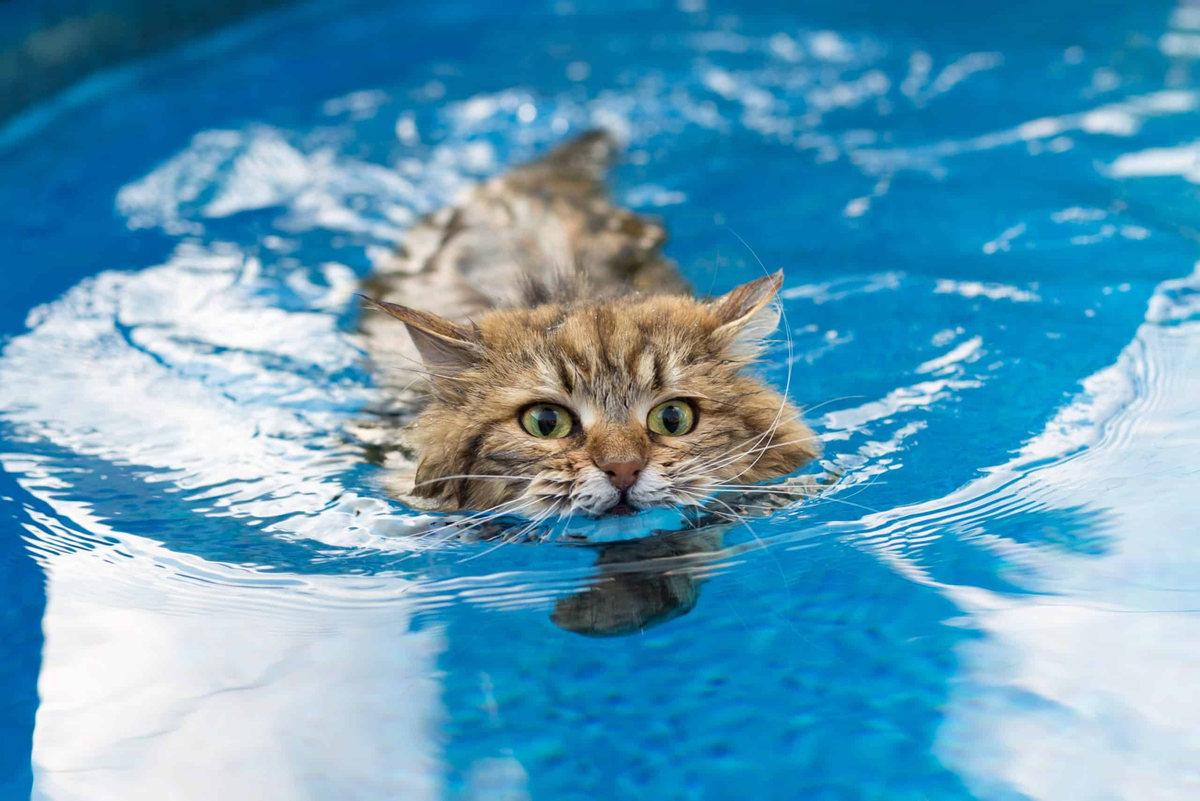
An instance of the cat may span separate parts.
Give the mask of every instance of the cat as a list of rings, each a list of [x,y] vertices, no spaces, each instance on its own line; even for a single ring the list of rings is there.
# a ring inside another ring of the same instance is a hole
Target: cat
[[[428,215],[413,228],[394,260],[378,269],[366,287],[370,306],[387,313],[363,316],[364,340],[403,427],[401,453],[408,457],[389,481],[392,494],[413,506],[447,512],[493,510],[535,520],[574,515],[595,518],[634,514],[655,508],[701,508],[715,496],[790,475],[819,455],[819,440],[788,399],[752,372],[779,323],[780,272],[755,279],[713,300],[695,298],[677,268],[660,252],[667,236],[660,223],[614,205],[603,182],[618,148],[610,134],[594,130],[474,189],[460,204]]]

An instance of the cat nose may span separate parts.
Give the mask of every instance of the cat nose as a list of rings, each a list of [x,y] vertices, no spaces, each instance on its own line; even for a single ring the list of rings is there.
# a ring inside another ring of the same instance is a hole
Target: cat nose
[[[641,460],[615,460],[597,464],[598,468],[604,471],[614,487],[622,492],[627,490],[635,484],[641,471],[647,464]]]

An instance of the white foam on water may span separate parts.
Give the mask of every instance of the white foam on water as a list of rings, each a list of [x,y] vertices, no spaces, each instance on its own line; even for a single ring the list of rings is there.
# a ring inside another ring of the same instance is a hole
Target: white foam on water
[[[1200,633],[1200,547],[1188,539],[1196,524],[1195,454],[1200,450],[1200,424],[1193,405],[1200,392],[1200,264],[1189,277],[1161,283],[1150,300],[1145,322],[1114,364],[1087,378],[1077,399],[1060,410],[1011,462],[985,471],[986,476],[941,499],[865,517],[863,543],[902,575],[936,587],[969,615],[965,623],[985,636],[960,646],[961,671],[953,680],[935,750],[981,798],[1016,791],[1029,798],[1194,798],[1200,789],[1200,737],[1195,726],[1200,704],[1185,688],[1194,668]],[[1031,568],[1044,595],[1015,596],[938,582],[916,557],[931,532],[948,530],[1016,564]],[[1105,544],[1102,552],[1072,555],[1029,547],[988,533],[989,518],[1028,504],[1052,514],[1055,509],[1092,516]]]
[[[967,281],[959,281],[951,279],[938,279],[934,289],[934,294],[956,294],[968,298],[982,297],[991,300],[1009,300],[1015,302],[1040,302],[1042,298],[1035,292],[1008,285],[991,282]]]

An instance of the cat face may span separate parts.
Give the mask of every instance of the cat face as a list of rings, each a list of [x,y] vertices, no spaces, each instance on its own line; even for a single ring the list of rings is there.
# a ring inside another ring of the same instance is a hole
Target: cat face
[[[674,296],[633,296],[611,300],[546,305],[488,312],[470,329],[406,307],[376,303],[406,324],[432,378],[433,399],[412,427],[419,458],[414,493],[449,511],[499,509],[526,516],[624,514],[648,509],[698,505],[724,485],[753,483],[789,474],[818,454],[818,440],[781,395],[746,371],[779,321],[772,299],[783,279],[779,273],[747,284],[710,303]]]

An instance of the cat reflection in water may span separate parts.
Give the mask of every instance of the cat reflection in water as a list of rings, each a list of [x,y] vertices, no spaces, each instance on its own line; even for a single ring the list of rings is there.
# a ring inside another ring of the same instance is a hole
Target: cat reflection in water
[[[608,518],[659,509],[706,509],[715,514],[739,514],[722,496],[749,494],[776,500],[786,489],[755,485],[790,475],[818,455],[819,441],[790,402],[751,371],[779,324],[780,273],[764,276],[712,300],[694,298],[673,264],[660,253],[666,235],[660,224],[612,204],[603,181],[616,149],[608,134],[593,131],[478,187],[460,205],[431,214],[416,225],[396,257],[373,275],[366,289],[380,313],[363,317],[368,348],[390,390],[391,413],[407,424],[378,436],[403,440],[389,443],[392,493],[415,508],[476,514],[476,522],[516,515],[534,524],[560,518]]]
[[[557,601],[550,617],[554,624],[566,630],[594,637],[620,636],[635,634],[688,613],[697,603],[706,567],[729,554],[723,552],[723,525],[692,531],[671,532],[650,537],[596,546],[596,573],[581,590]]]

